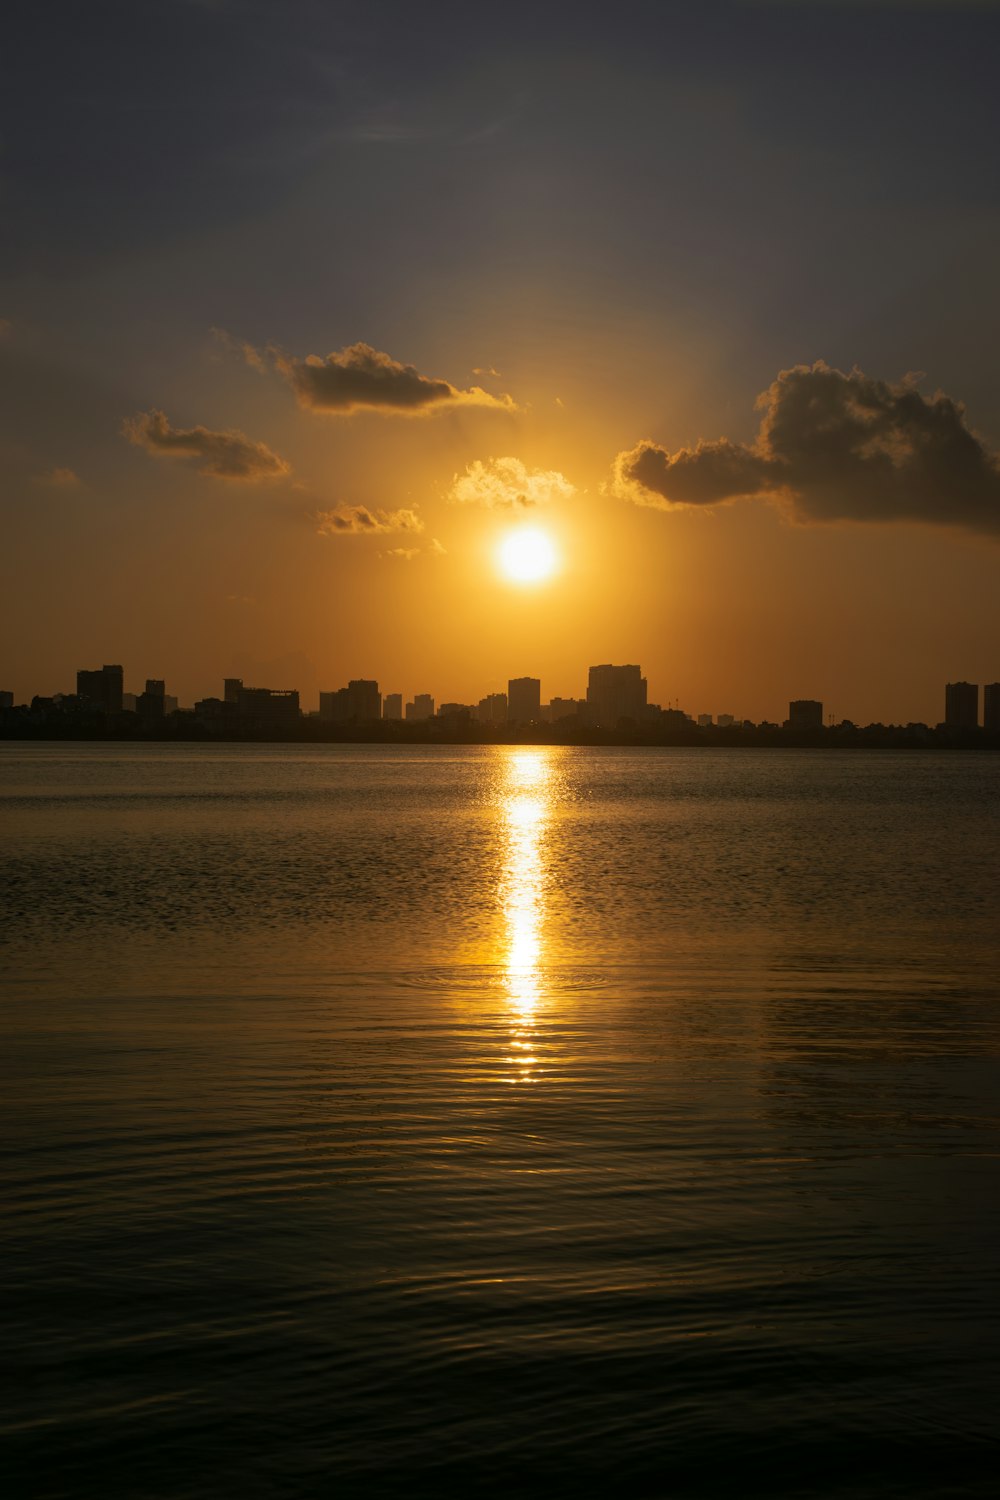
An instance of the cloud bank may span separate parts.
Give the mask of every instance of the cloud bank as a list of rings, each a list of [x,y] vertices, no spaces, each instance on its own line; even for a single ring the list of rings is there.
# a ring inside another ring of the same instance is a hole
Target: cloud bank
[[[252,481],[283,475],[289,471],[288,463],[263,444],[254,442],[237,430],[213,431],[202,426],[186,429],[173,427],[164,413],[155,409],[124,421],[122,431],[129,440],[157,457],[168,456],[195,460],[203,474],[227,480]]]
[[[372,510],[362,505],[342,505],[316,513],[317,529],[319,534],[329,536],[358,535],[370,535],[401,532],[408,533],[418,533],[424,531],[424,523],[412,509],[402,509],[394,511]]]
[[[529,470],[520,459],[508,456],[474,461],[462,475],[455,475],[447,498],[455,503],[481,505],[490,508],[528,508],[573,496],[576,488],[559,471]]]
[[[276,350],[270,351],[275,367],[286,377],[302,407],[318,412],[346,415],[363,410],[409,415],[421,415],[459,406],[470,406],[516,411],[511,396],[492,396],[478,386],[462,391],[444,380],[429,377],[364,343],[356,343],[324,357],[312,355],[300,361]],[[257,368],[261,356],[249,346],[243,348],[243,357]]]
[[[657,508],[710,505],[743,497],[760,496],[785,503],[800,522],[916,522],[963,527],[995,535],[1000,533],[1000,458],[967,425],[964,407],[941,391],[926,399],[917,389],[913,376],[894,384],[868,377],[855,368],[848,375],[821,362],[783,371],[756,403],[763,413],[756,440],[748,446],[722,439],[673,452],[647,440],[616,457],[613,488],[621,497]]]

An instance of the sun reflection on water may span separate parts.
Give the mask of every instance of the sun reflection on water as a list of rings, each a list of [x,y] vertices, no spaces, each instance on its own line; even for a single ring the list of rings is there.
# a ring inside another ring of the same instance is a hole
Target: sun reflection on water
[[[501,901],[504,920],[504,985],[513,1020],[511,1041],[513,1053],[509,1060],[516,1070],[515,1081],[530,1082],[537,1059],[534,1053],[536,1013],[540,1002],[546,872],[542,841],[551,806],[551,758],[543,748],[515,751],[506,762],[501,802],[506,838],[501,880]]]

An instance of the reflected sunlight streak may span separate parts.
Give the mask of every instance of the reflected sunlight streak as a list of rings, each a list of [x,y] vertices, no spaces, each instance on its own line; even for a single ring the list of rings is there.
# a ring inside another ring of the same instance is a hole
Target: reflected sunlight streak
[[[518,1068],[517,1081],[528,1081],[531,1077],[533,1039],[531,1029],[540,996],[540,963],[543,950],[545,867],[541,845],[550,805],[545,789],[551,773],[550,757],[541,749],[515,752],[507,762],[505,795],[501,803],[507,836],[501,886],[505,931],[504,985],[516,1021],[511,1041],[520,1055],[509,1059]]]

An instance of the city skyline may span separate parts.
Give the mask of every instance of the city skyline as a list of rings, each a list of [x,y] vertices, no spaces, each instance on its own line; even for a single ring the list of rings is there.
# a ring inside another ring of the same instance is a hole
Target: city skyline
[[[320,691],[318,709],[306,706],[298,689],[251,684],[233,676],[224,679],[221,696],[209,695],[188,705],[166,692],[166,679],[146,679],[142,693],[127,692],[121,663],[76,670],[76,693],[36,694],[22,703],[10,689],[0,689],[0,711],[18,711],[0,724],[0,730],[20,732],[26,710],[43,726],[47,713],[85,715],[98,712],[110,722],[129,712],[148,730],[173,717],[175,726],[185,720],[218,734],[244,727],[287,729],[292,722],[317,721],[322,724],[360,727],[386,722],[458,721],[496,728],[578,724],[595,730],[659,724],[660,728],[785,729],[808,732],[831,727],[865,728],[865,723],[825,708],[821,698],[788,699],[785,717],[755,720],[726,710],[690,712],[676,701],[663,704],[651,700],[640,664],[603,664],[589,666],[584,696],[543,695],[540,677],[509,678],[505,690],[490,691],[468,702],[438,699],[433,693],[384,690],[376,678],[353,678],[339,688]],[[929,720],[870,719],[867,728],[885,725],[915,729],[984,730],[989,734],[1000,734],[1000,680],[982,685],[954,679],[943,686],[943,715]]]

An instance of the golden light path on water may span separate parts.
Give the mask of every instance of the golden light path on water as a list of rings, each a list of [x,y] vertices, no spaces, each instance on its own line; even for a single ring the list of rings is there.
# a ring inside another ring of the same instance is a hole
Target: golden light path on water
[[[509,1060],[516,1070],[511,1081],[530,1082],[537,1059],[534,1053],[534,1024],[541,994],[541,966],[544,938],[546,872],[543,840],[551,802],[552,760],[543,748],[515,751],[506,761],[501,803],[506,837],[500,885],[500,893],[504,924],[504,986],[512,1017],[512,1054]]]

